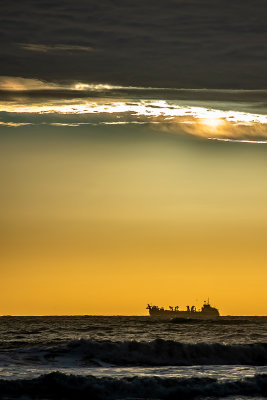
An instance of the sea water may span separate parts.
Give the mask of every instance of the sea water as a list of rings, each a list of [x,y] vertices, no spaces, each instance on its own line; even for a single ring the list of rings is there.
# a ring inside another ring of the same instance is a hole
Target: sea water
[[[21,317],[5,316],[0,318],[0,394],[3,399],[19,398],[62,399],[190,399],[198,398],[205,399],[261,399],[267,397],[267,317],[228,317],[212,321],[184,321],[178,322],[154,320],[149,317],[89,316]]]

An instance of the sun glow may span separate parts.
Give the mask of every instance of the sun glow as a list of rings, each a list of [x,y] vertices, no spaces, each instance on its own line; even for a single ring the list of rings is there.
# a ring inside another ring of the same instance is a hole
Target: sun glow
[[[182,132],[205,139],[220,137],[228,138],[243,139],[248,136],[256,140],[262,137],[267,137],[267,115],[256,114],[233,111],[227,111],[202,107],[182,106],[178,102],[162,100],[146,100],[120,101],[102,98],[90,100],[82,98],[69,100],[53,99],[45,101],[37,101],[28,104],[19,100],[7,101],[0,103],[1,112],[9,113],[4,115],[5,120],[0,120],[0,124],[7,126],[38,125],[38,118],[36,123],[31,116],[35,115],[35,120],[39,116],[41,124],[68,126],[78,126],[88,124],[100,125],[105,124],[125,124],[142,123],[157,124],[160,129],[173,133]],[[53,120],[43,122],[42,114],[49,114]],[[16,122],[12,118],[12,114],[16,114]],[[7,115],[11,115],[11,119],[7,121]]]
[[[138,124],[143,123],[158,124],[161,129],[174,133],[182,132],[208,139],[212,137],[217,137],[245,139],[249,136],[256,140],[267,137],[267,114],[239,111],[234,103],[228,102],[229,108],[227,109],[227,100],[220,102],[208,102],[204,108],[202,101],[182,100],[170,100],[155,98],[148,99],[144,96],[153,90],[161,90],[164,96],[164,89],[135,87],[125,87],[102,83],[85,83],[81,82],[71,83],[53,83],[32,79],[17,77],[0,76],[0,90],[7,91],[11,93],[8,99],[0,101],[0,124],[4,126],[22,126],[26,124],[35,125],[42,124],[68,126],[78,126],[86,124]],[[58,90],[74,94],[65,97],[57,96]],[[26,93],[38,90],[38,96],[33,97]],[[50,120],[42,118],[41,114],[50,114]],[[223,96],[231,95],[232,93],[223,92]],[[142,96],[136,96],[137,88]],[[183,89],[177,89],[177,97]],[[93,96],[92,92],[98,92],[97,96]],[[23,92],[24,96],[15,92]],[[83,92],[81,96],[76,93]],[[201,106],[192,105],[194,104],[201,104]],[[189,90],[191,97],[193,92]],[[88,96],[84,94],[88,91]],[[218,108],[222,104],[222,109]]]
[[[221,118],[212,118],[206,119],[207,118],[200,120],[200,123],[208,129],[212,131],[216,131],[224,126],[225,126],[225,120],[224,120]]]

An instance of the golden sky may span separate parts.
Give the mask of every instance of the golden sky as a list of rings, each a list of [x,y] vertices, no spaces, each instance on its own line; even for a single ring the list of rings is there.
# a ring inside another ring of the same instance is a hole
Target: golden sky
[[[150,302],[160,305],[178,304],[182,307],[195,303],[198,307],[207,296],[225,314],[265,314],[266,294],[266,251],[267,211],[266,158],[264,149],[258,144],[207,142],[190,140],[140,128],[102,128],[92,135],[87,128],[69,128],[67,135],[62,128],[5,128],[7,132],[3,132],[1,150],[1,287],[1,313],[21,315],[30,314],[146,314],[145,303]]]
[[[24,315],[80,314],[123,315],[147,315],[145,308],[148,302],[161,306],[178,305],[183,309],[188,304],[199,307],[208,296],[212,305],[217,306],[223,315],[266,315],[267,294],[265,289],[267,274],[266,266],[267,202],[266,116],[255,110],[254,114],[237,105],[235,111],[224,105],[219,110],[190,104],[186,106],[163,101],[127,100],[78,100],[75,110],[72,101],[51,100],[46,102],[23,100],[17,95],[5,102],[6,112],[2,112],[0,120],[0,177],[1,183],[0,214],[1,314]],[[14,81],[27,90],[27,80]],[[40,85],[39,81],[33,81],[33,88]],[[4,79],[5,84],[15,84]]]

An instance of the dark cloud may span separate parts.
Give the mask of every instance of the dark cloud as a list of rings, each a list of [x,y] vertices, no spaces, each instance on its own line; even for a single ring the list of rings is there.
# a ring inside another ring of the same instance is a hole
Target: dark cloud
[[[107,82],[126,85],[166,87],[255,88],[267,88],[266,80],[267,60],[267,9],[265,0],[256,0],[249,2],[238,0],[220,0],[216,1],[208,0],[149,0],[145,2],[138,0],[102,0],[79,0],[75,2],[68,0],[53,1],[15,0],[2,0],[1,5],[0,27],[1,41],[1,74],[37,78],[51,81],[68,80],[75,80],[87,82]],[[48,51],[36,51],[44,48]]]

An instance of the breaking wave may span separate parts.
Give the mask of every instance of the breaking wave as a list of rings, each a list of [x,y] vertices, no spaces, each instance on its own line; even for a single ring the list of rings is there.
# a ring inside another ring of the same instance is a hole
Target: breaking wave
[[[50,347],[42,350],[42,358],[55,361],[66,357],[74,359],[83,365],[87,366],[104,363],[121,366],[145,366],[182,365],[186,366],[195,365],[267,365],[267,343],[261,343],[226,345],[217,343],[199,343],[193,344],[159,339],[149,342],[127,341],[122,342],[104,341],[94,341],[82,339],[69,342],[63,346]]]
[[[256,375],[253,377],[231,382],[227,381],[220,382],[215,379],[209,378],[170,378],[148,377],[125,377],[120,379],[108,378],[98,378],[91,376],[86,377],[74,375],[66,375],[58,372],[54,372],[34,379],[26,380],[0,380],[0,391],[3,397],[10,396],[13,398],[17,398],[21,396],[26,396],[31,399],[41,398],[58,399],[86,399],[105,400],[134,398],[143,399],[193,399],[199,397],[210,397],[215,398],[227,396],[267,396],[267,375]]]

